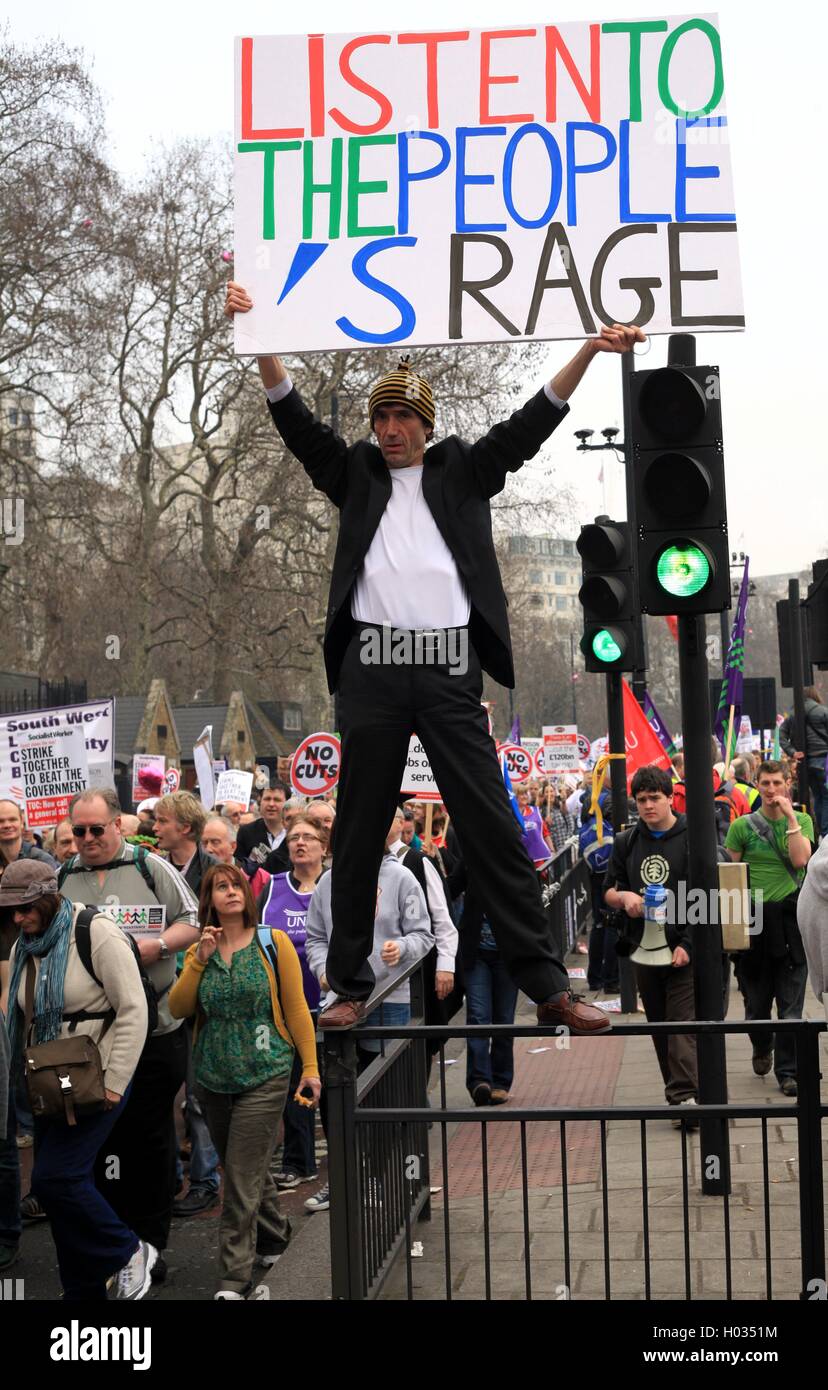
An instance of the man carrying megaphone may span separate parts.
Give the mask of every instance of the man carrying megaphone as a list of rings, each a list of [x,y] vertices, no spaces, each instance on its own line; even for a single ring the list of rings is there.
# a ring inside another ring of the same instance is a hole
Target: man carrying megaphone
[[[648,1022],[689,1021],[695,1018],[691,932],[686,922],[679,922],[667,905],[686,901],[689,869],[686,816],[673,814],[673,785],[670,774],[653,765],[640,768],[632,777],[631,790],[640,818],[636,824],[616,837],[605,880],[605,903],[617,912],[617,955],[632,957],[637,985]],[[666,1100],[671,1105],[689,1108],[697,1104],[698,1084],[695,1036],[687,1035],[654,1036],[653,1041],[665,1085]],[[677,1115],[673,1126],[681,1126]]]

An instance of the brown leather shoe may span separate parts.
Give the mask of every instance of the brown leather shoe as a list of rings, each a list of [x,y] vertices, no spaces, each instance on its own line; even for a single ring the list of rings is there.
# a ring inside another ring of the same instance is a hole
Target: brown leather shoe
[[[565,992],[538,1005],[537,1012],[538,1023],[547,1026],[564,1026],[574,1035],[590,1035],[611,1031],[611,1022],[604,1011],[580,1001],[570,992]]]
[[[492,1088],[490,1105],[500,1105],[509,1101],[509,1092],[502,1088]]]
[[[365,1001],[346,998],[340,998],[332,1005],[321,1012],[318,1021],[319,1029],[336,1028],[345,1028],[357,1025],[364,1019],[366,1010]]]

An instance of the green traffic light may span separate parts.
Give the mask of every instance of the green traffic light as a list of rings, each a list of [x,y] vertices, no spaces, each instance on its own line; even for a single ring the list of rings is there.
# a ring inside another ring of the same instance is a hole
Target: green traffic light
[[[602,662],[609,664],[616,662],[622,657],[622,651],[610,631],[601,628],[592,639],[592,650],[595,657]]]
[[[677,599],[685,599],[693,597],[706,587],[711,575],[711,566],[709,558],[702,547],[689,542],[670,545],[662,551],[658,558],[656,572],[658,582],[665,591]]]

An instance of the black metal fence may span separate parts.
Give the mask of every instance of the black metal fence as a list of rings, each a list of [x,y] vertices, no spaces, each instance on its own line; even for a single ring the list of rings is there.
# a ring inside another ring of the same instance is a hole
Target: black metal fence
[[[573,1124],[591,1121],[599,1127],[602,1286],[592,1297],[613,1298],[613,1251],[616,1245],[610,1216],[608,1122],[626,1120],[638,1128],[643,1278],[642,1299],[657,1296],[652,1279],[653,1247],[660,1237],[651,1231],[649,1126],[678,1113],[668,1105],[482,1109],[448,1107],[446,1089],[446,1044],[478,1036],[556,1038],[556,1029],[524,1026],[426,1028],[416,1021],[404,1028],[366,1028],[324,1035],[331,1195],[332,1294],[336,1300],[377,1298],[396,1262],[404,1259],[403,1297],[415,1298],[416,1241],[431,1220],[429,1139],[441,1175],[441,1231],[429,1241],[442,1252],[440,1287],[423,1296],[453,1298],[453,1248],[456,1242],[450,1136],[458,1125],[477,1128],[483,1219],[479,1255],[482,1298],[493,1298],[490,1149],[501,1125],[511,1126],[520,1160],[519,1227],[523,1235],[518,1293],[505,1296],[536,1297],[530,1244],[534,1219],[531,1191],[532,1168],[528,1126],[554,1126],[559,1136],[560,1180],[550,1204],[559,1200],[560,1287],[571,1297],[573,1256],[580,1234],[574,1229],[567,1152]],[[773,1024],[776,1030],[792,1031],[796,1042],[798,1090],[796,1102],[773,1105],[700,1105],[681,1121],[680,1154],[673,1159],[682,1217],[680,1236],[684,1298],[700,1297],[693,1280],[691,1255],[690,1124],[701,1124],[701,1153],[730,1152],[733,1121],[758,1120],[761,1133],[761,1214],[758,1259],[763,1263],[762,1297],[774,1298],[774,1231],[768,1128],[788,1119],[796,1121],[799,1297],[826,1298],[822,1122],[828,1111],[820,1102],[819,1038],[824,1022],[788,1021]],[[720,1226],[724,1271],[723,1298],[746,1296],[734,1283],[734,1229],[728,1181],[705,1200]],[[612,1033],[592,1040],[597,1049],[607,1037],[664,1034],[745,1034],[747,1023],[617,1024]],[[368,1037],[381,1039],[382,1054],[358,1075],[357,1044]],[[427,1099],[428,1049],[438,1047],[440,1085],[430,1106]]]
[[[35,678],[29,686],[21,689],[0,688],[0,714],[22,713],[29,710],[47,709],[86,702],[87,698],[87,682],[83,680],[72,681],[67,678],[57,681],[47,681]]]

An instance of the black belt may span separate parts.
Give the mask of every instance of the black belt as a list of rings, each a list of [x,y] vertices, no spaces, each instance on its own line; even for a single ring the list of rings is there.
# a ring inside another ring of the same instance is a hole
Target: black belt
[[[365,622],[361,620],[351,619],[354,633],[362,632],[367,630],[380,633],[387,629],[391,633],[404,633],[418,639],[426,638],[431,636],[435,637],[446,636],[451,633],[469,632],[469,624],[451,627],[432,627],[421,629],[408,629],[391,623],[379,622]]]

